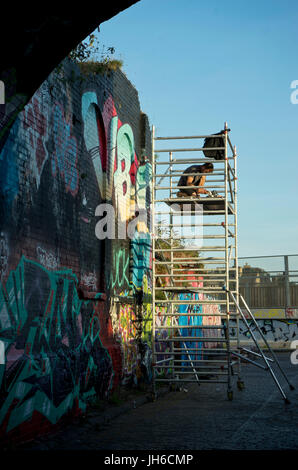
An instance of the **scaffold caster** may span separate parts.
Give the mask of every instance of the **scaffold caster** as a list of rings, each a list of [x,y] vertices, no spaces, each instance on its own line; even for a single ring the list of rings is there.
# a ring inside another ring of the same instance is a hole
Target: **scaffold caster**
[[[238,390],[242,391],[245,387],[244,384],[244,382],[239,380],[238,382],[237,380],[237,384]]]
[[[228,400],[231,401],[233,400],[233,391],[228,391],[227,394]]]

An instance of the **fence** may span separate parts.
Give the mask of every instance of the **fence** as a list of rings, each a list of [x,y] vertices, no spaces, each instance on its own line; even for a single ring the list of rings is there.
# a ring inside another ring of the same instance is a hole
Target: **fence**
[[[240,292],[244,297],[251,308],[282,308],[286,309],[298,307],[298,254],[291,255],[262,256],[250,257],[238,257],[239,267],[239,288]]]

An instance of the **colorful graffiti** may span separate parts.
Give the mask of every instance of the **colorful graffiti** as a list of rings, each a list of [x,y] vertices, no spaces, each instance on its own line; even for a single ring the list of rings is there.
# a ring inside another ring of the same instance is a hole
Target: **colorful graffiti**
[[[118,129],[117,138],[117,151],[115,163],[114,181],[116,209],[121,222],[126,222],[130,217],[130,207],[133,202],[132,195],[132,185],[130,173],[132,164],[134,163],[135,156],[134,143],[134,138],[132,130],[129,124],[124,124]],[[118,233],[118,238],[126,238],[126,234],[124,231],[120,237]]]
[[[152,314],[151,291],[149,287],[147,278],[144,276],[144,297],[141,303],[134,302],[130,304],[125,304],[125,298],[128,292],[123,292],[112,305],[110,312],[110,316],[112,325],[113,337],[120,346],[122,362],[122,373],[121,384],[148,382],[152,381],[152,352],[151,348],[152,334]],[[165,351],[164,343],[160,343],[161,346],[160,351]]]
[[[149,135],[149,130],[140,125],[140,110],[138,100],[133,100],[134,110],[130,109],[132,103],[117,98],[117,109],[110,91],[114,88],[107,78],[99,77],[99,87],[93,81],[89,83],[94,89],[85,88],[70,81],[65,86],[57,83],[55,77],[49,77],[20,114],[12,127],[0,154],[0,274],[0,345],[5,347],[4,363],[0,365],[0,434],[8,436],[43,417],[49,425],[58,423],[63,417],[84,411],[90,400],[109,393],[121,376],[123,383],[138,381],[145,377],[149,380],[151,371],[151,350],[147,343],[151,338],[150,308],[151,258],[150,218],[147,225],[140,222],[134,227],[133,236],[128,239],[127,230],[131,215],[131,206],[137,203],[146,213],[149,209],[151,194],[151,164],[143,159],[139,162],[140,153],[150,154],[150,148],[140,149],[142,133]],[[117,240],[98,240],[95,235],[96,219],[96,207],[104,201],[116,209],[116,218],[121,222]],[[148,296],[146,305],[125,305],[125,296],[144,292]],[[114,298],[120,294],[124,296],[120,310],[114,312]],[[121,73],[117,79],[122,83],[124,94],[131,87]]]
[[[127,305],[119,303],[114,305],[113,313],[111,312],[112,317],[113,329],[114,334],[121,346],[122,358],[122,384],[127,384],[133,380],[137,380],[138,374],[138,346],[136,340],[137,336],[136,317],[136,312],[132,305]]]
[[[296,308],[292,308],[288,307],[290,308],[255,308],[251,309],[251,311],[256,319],[298,319],[298,309]],[[249,314],[246,311],[246,309],[242,309],[247,318],[249,318]]]
[[[216,316],[221,314],[221,310],[220,305],[216,304],[203,304],[202,307],[203,316],[202,319],[202,326],[221,326],[222,324],[221,320],[221,316]],[[221,337],[221,329],[212,328],[208,329],[209,328],[204,328],[203,332],[203,336],[211,338],[217,338]],[[222,346],[214,340],[209,342],[204,342],[204,349],[215,349]],[[211,298],[208,296],[204,296],[205,299]]]
[[[135,214],[134,209],[135,205],[147,211],[150,205],[150,179],[152,170],[149,162],[139,167],[135,149],[133,130],[129,124],[123,124],[119,118],[113,101],[110,96],[105,102],[102,114],[100,113],[96,93],[88,90],[82,97],[82,114],[84,125],[84,137],[87,149],[91,156],[95,171],[100,194],[105,200],[110,201],[113,197],[116,215],[114,219],[115,227],[111,227],[111,233],[119,240],[127,240],[127,223]],[[106,283],[109,290],[116,289],[120,292],[130,288],[139,289],[143,287],[144,276],[149,274],[151,247],[150,235],[148,226],[139,223],[135,228],[131,243],[124,246],[116,242],[112,246],[112,265],[107,270]],[[103,225],[106,221],[102,218],[99,223]],[[102,215],[99,210],[98,214]]]
[[[136,231],[134,238],[131,242],[131,260],[132,282],[133,286],[137,289],[143,288],[144,284],[144,277],[150,278],[151,260],[151,238],[149,233],[140,232]]]
[[[81,285],[85,286],[87,289],[92,291],[95,292],[97,291],[98,280],[95,272],[90,272],[92,273],[83,273],[81,276]]]
[[[202,316],[197,314],[202,313],[202,305],[186,304],[188,303],[179,305],[178,312],[181,314],[188,314],[179,316],[178,323],[181,328],[179,328],[180,335],[183,336],[196,338],[200,338],[203,336],[202,329],[197,327],[202,325]],[[199,350],[203,347],[203,342],[195,341],[191,341],[185,341],[182,343],[180,343],[180,348],[195,348]],[[188,300],[195,300],[199,301],[201,298],[201,294],[195,293],[194,294],[188,293],[179,294],[179,299],[187,301]],[[190,356],[191,360],[197,360],[202,359],[202,352],[192,354],[182,354],[181,356],[182,360],[188,360]],[[187,363],[182,363],[183,366]],[[192,325],[195,328],[191,328]]]
[[[164,316],[167,311],[167,307],[159,307],[156,313],[156,325],[157,329],[156,329],[154,341],[155,341],[155,348],[157,361],[163,361],[171,356],[172,346],[172,342],[168,341],[169,333],[168,327],[171,326],[171,322],[170,317]],[[162,367],[161,369],[157,368],[156,371],[157,374],[167,373],[171,372],[170,371],[169,367]]]
[[[19,116],[15,121],[10,131],[10,133],[0,153],[0,227],[10,218],[12,205],[19,190],[19,180],[18,153],[18,149],[23,146],[23,151],[26,152],[26,147],[21,131],[21,119]]]
[[[289,349],[291,341],[297,337],[298,333],[298,327],[297,320],[283,319],[278,320],[276,319],[258,319],[257,323],[264,336],[270,345],[276,347],[285,347],[288,345]],[[249,343],[254,344],[251,334],[242,320],[239,320],[239,338],[241,343]],[[252,320],[247,320],[253,333],[261,345],[263,341],[259,332]],[[231,328],[231,338],[232,340],[236,338],[237,331],[236,326],[236,320],[231,320],[230,324]]]
[[[130,260],[129,255],[124,248],[119,248],[118,251],[114,250],[113,254],[112,263],[114,269],[111,271],[111,275],[109,279],[109,289],[114,289],[117,285],[117,288],[124,289],[130,287],[129,274],[128,276],[129,270],[129,264]]]
[[[0,235],[0,281],[5,274],[8,266],[9,250],[7,237],[4,232],[1,232]]]
[[[44,111],[47,107],[48,103],[44,93],[39,90],[30,101],[25,108],[22,114],[22,124],[25,131],[26,131],[28,144],[30,148],[30,169],[35,178],[37,188],[39,187],[41,174],[48,156],[48,152],[46,146],[46,142],[48,139],[48,119]]]
[[[39,261],[42,265],[48,269],[53,270],[58,268],[60,264],[59,260],[55,254],[54,253],[39,246],[38,246],[36,252],[37,250],[37,257]]]
[[[33,416],[34,412],[40,413],[52,423],[56,423],[63,415],[74,408],[85,410],[87,402],[96,396],[104,395],[111,387],[113,378],[112,362],[107,350],[103,347],[100,337],[100,313],[92,303],[80,300],[77,291],[77,279],[71,270],[57,271],[49,271],[37,263],[30,261],[23,257],[15,271],[11,271],[5,286],[0,287],[0,337],[5,346],[5,364],[1,366],[0,382],[1,386],[0,426],[7,433]]]
[[[76,138],[72,134],[72,126],[71,122],[66,120],[62,106],[58,103],[54,106],[53,113],[53,126],[54,146],[54,150],[51,156],[52,168],[52,172],[53,176],[56,176],[58,172],[65,182],[66,191],[71,193],[74,197],[76,195],[78,190],[79,180],[77,165],[78,159],[78,147]]]
[[[86,92],[82,97],[82,114],[84,125],[84,138],[87,150],[90,154],[96,175],[98,186],[102,199],[105,199],[105,189],[104,172],[106,172],[107,155],[106,142],[106,137],[105,128],[98,105],[97,96],[95,92]]]
[[[138,208],[147,209],[149,208],[150,203],[152,199],[152,164],[147,160],[144,164],[139,166],[137,170],[136,183],[136,196],[137,204]],[[150,230],[150,226],[148,223],[148,227]]]

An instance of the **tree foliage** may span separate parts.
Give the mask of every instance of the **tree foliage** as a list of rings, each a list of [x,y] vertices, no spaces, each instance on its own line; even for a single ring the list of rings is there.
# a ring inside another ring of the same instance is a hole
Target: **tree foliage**
[[[185,250],[186,246],[183,239],[178,238],[175,232],[171,238],[170,228],[158,226],[157,229],[157,238],[155,241],[155,245],[156,251],[155,256],[157,261],[165,262],[171,260],[171,251],[165,251],[170,249],[172,244],[172,248],[175,249],[174,254],[175,261],[181,258],[181,262],[173,263],[173,271],[175,275],[175,280],[168,282],[166,275],[171,273],[171,266],[168,264],[156,264],[156,286],[160,287],[172,285],[178,287],[189,287],[191,283],[197,280],[202,276],[204,269],[204,263],[197,263],[200,254],[199,250]],[[193,259],[195,268],[201,271],[196,271],[191,280],[187,281],[185,275],[191,273],[192,269],[190,262],[182,260],[185,258]],[[162,300],[166,298],[165,292],[161,290],[156,292],[156,299]]]

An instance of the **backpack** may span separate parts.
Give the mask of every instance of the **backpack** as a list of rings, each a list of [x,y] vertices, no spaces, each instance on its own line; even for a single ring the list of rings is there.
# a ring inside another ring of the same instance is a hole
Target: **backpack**
[[[205,138],[203,148],[224,147],[225,145],[224,135],[224,131],[221,131],[212,135],[217,135],[220,137],[209,137]],[[225,150],[203,150],[205,157],[210,158],[217,160],[223,160],[225,157]]]

